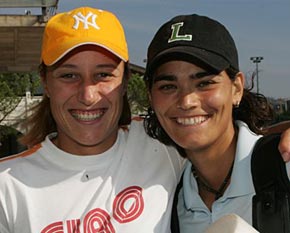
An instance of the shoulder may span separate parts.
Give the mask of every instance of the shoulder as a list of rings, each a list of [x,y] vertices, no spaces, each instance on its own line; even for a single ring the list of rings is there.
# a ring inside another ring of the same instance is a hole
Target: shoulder
[[[127,131],[130,136],[132,135],[133,136],[137,138],[145,138],[154,140],[145,132],[145,129],[143,123],[144,123],[143,118],[139,117],[134,117],[136,118],[133,118],[130,124],[130,125],[125,126],[121,127],[122,130]]]
[[[137,118],[134,118],[131,123],[129,127],[128,125],[128,142],[132,143],[133,142],[134,142],[141,146],[142,145],[143,146],[147,145],[148,147],[148,144],[157,147],[164,148],[166,151],[169,147],[162,143],[158,140],[151,137],[146,133],[146,131],[144,127],[144,122],[143,118],[139,118],[141,117]]]
[[[235,124],[238,128],[238,138],[237,147],[241,149],[247,149],[251,150],[254,146],[256,142],[261,136],[262,135],[258,135],[251,131],[246,123],[242,121],[235,121]]]
[[[31,157],[41,148],[41,144],[39,144],[29,149],[18,154],[8,156],[0,159],[0,174],[8,170],[15,169],[23,164],[25,160]]]
[[[177,172],[179,176],[181,170],[183,170],[185,159],[181,157],[175,148],[171,146],[168,146],[153,138],[149,136],[146,132],[143,124],[144,122],[142,118],[138,118],[132,120],[131,124],[128,129],[129,133],[127,139],[127,151],[133,151],[137,152],[141,155],[152,161],[153,158],[156,164],[158,160],[159,161],[165,163],[166,160],[170,163],[169,167],[173,167]],[[145,160],[145,158],[142,159]]]

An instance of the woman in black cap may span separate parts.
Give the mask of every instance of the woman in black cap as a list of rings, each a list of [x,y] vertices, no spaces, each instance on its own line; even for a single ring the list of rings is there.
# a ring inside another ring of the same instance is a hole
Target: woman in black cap
[[[166,23],[159,29],[148,48],[147,63],[145,78],[149,90],[151,105],[145,123],[145,127],[149,135],[168,145],[174,145],[184,157],[190,159],[185,169],[181,183],[183,186],[177,194],[177,211],[179,219],[180,232],[203,232],[212,222],[229,213],[235,213],[251,224],[252,216],[252,198],[255,193],[250,166],[252,150],[256,142],[264,132],[262,128],[271,122],[273,114],[270,106],[263,95],[251,92],[244,87],[245,81],[245,76],[239,69],[237,49],[231,35],[223,25],[212,19],[194,14],[177,16]],[[287,167],[289,175],[290,169],[289,163]]]

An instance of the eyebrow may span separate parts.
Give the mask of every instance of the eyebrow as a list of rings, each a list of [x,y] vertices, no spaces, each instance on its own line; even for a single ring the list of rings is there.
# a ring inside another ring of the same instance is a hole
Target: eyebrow
[[[175,75],[169,75],[163,74],[165,75],[159,75],[153,78],[153,83],[155,83],[159,81],[176,81],[177,79]]]
[[[177,79],[176,75],[164,74],[163,76],[161,73],[161,75],[154,77],[153,82],[154,83],[158,82],[159,81],[176,81]],[[207,76],[213,75],[217,75],[215,73],[207,71],[200,71],[202,72],[198,72],[189,76],[193,79],[199,79],[203,78]]]
[[[208,76],[213,75],[217,75],[215,73],[207,71],[201,71],[203,72],[199,72],[194,75],[194,78],[198,79]]]
[[[118,64],[100,64],[95,67],[97,68],[111,68],[116,69],[118,66]]]
[[[94,67],[98,68],[117,68],[118,66],[114,64],[99,64]],[[77,65],[68,63],[69,64],[64,64],[56,68],[73,68],[78,67]]]

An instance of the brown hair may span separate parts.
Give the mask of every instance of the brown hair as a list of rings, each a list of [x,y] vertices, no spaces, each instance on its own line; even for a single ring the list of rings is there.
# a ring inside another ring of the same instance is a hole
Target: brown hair
[[[31,147],[43,141],[47,135],[53,132],[57,131],[56,123],[52,115],[50,105],[50,99],[45,95],[43,95],[42,101],[31,109],[32,113],[25,121],[24,123],[28,128],[28,133],[23,136],[19,139],[19,142],[28,147]],[[123,107],[121,115],[118,124],[119,126],[126,125],[130,124],[131,120],[131,113],[129,104],[127,98],[127,90],[123,97]],[[126,62],[124,71],[123,80],[128,80],[130,76],[130,71],[129,64],[130,63]],[[39,71],[41,76],[45,77],[48,68],[43,62],[39,67]]]

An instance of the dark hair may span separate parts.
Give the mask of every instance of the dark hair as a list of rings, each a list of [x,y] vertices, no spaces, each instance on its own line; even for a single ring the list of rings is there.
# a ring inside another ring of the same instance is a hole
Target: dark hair
[[[252,81],[250,87],[244,88],[244,91],[239,107],[233,107],[233,113],[232,111],[233,121],[238,120],[245,122],[249,126],[250,130],[257,134],[264,134],[263,128],[272,122],[274,114],[272,108],[267,99],[264,95],[257,93],[251,92],[254,86]],[[145,116],[144,123],[145,130],[150,137],[157,139],[161,142],[167,145],[171,145],[177,148],[180,154],[184,157],[186,156],[184,149],[177,145],[168,135],[165,131],[160,124],[156,115],[150,106]],[[239,71],[231,67],[225,70],[230,79],[233,80],[236,78],[236,75]],[[153,80],[152,76],[151,78],[145,80],[149,92],[151,91]]]

